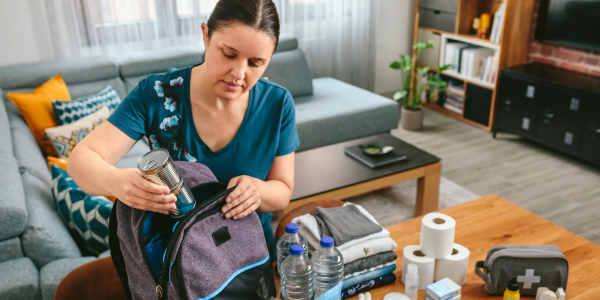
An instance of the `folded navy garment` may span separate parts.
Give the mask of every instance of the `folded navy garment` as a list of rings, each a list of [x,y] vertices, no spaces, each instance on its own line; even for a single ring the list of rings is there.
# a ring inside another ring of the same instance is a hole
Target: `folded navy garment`
[[[389,273],[389,274],[367,281],[357,284],[342,290],[341,297],[343,299],[351,297],[356,295],[359,293],[365,292],[376,288],[388,285],[394,283],[396,279],[396,275],[393,273]]]
[[[365,257],[346,264],[344,266],[344,276],[345,276],[368,269],[378,266],[383,265],[389,262],[397,260],[397,254],[393,251],[388,251]]]
[[[346,205],[341,207],[325,208],[317,207],[317,214],[314,215],[319,225],[321,236],[330,236],[334,238],[336,247],[342,245],[347,242],[365,237],[383,230],[381,226],[373,222],[363,214],[360,211],[355,205]]]

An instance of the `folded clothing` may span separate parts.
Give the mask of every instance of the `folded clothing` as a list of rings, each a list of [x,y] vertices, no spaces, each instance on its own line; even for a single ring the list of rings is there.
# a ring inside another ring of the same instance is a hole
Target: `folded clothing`
[[[347,288],[358,284],[364,282],[386,275],[395,271],[397,265],[395,264],[382,268],[350,278],[343,281],[342,290]]]
[[[386,267],[393,265],[397,264],[396,263],[395,261],[393,261],[380,265],[366,269],[364,269],[360,271],[346,275],[343,276],[344,280],[349,279],[353,277],[380,269]]]
[[[398,248],[396,244],[389,236],[389,232],[383,227],[381,231],[362,238],[350,241],[336,248],[343,254],[345,264],[350,263],[356,260],[377,254],[383,252],[392,251]],[[319,241],[321,237],[319,233],[317,221],[313,215],[307,214],[294,218],[291,222],[299,224],[299,232],[307,241],[309,245],[308,250],[311,253],[320,247]],[[376,224],[378,224],[374,218],[365,210],[361,206],[347,202],[344,206],[349,205],[354,205],[369,219]]]
[[[345,205],[341,207],[325,208],[317,207],[317,213],[315,217],[319,226],[321,236],[330,236],[334,238],[335,244],[336,246],[340,246],[349,241],[365,237],[383,230],[381,226],[371,221],[354,205]]]
[[[392,284],[396,281],[396,275],[393,273],[389,273],[384,275],[348,287],[342,290],[341,297],[343,299],[353,296],[357,295],[359,293],[365,292],[376,288]]]
[[[397,258],[397,254],[392,251],[387,251],[353,261],[344,265],[344,276],[345,276],[365,270],[369,269],[386,264],[391,262],[395,262]]]

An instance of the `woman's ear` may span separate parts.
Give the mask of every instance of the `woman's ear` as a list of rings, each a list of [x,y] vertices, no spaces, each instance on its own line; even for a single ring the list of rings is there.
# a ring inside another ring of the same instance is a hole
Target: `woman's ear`
[[[203,34],[203,39],[205,50],[205,52],[208,47],[209,40],[208,33],[208,27],[206,23],[202,23],[201,26]]]

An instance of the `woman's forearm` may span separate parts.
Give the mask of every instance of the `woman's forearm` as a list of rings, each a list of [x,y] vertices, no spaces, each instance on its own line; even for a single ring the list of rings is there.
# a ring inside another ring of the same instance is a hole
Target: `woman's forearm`
[[[89,194],[93,195],[112,196],[110,191],[107,189],[113,184],[111,184],[113,176],[111,175],[117,168],[108,163],[97,153],[86,147],[75,147],[75,148],[69,158],[68,167],[68,174],[83,191]]]
[[[259,192],[261,200],[261,204],[257,210],[258,212],[263,213],[273,212],[281,210],[285,208],[288,204],[290,200],[293,191],[293,187],[290,187],[283,182],[278,180],[271,180],[263,181],[259,179],[254,178],[255,184]]]

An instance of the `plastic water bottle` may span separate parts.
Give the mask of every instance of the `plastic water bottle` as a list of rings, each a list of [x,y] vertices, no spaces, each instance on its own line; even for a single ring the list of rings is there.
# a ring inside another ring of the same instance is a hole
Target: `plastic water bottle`
[[[307,243],[305,239],[298,233],[299,229],[298,225],[294,223],[290,223],[286,225],[286,231],[278,241],[276,246],[277,252],[277,269],[281,277],[282,274],[280,270],[281,264],[284,260],[289,254],[289,249],[291,245],[295,244],[299,244],[303,246],[304,256],[308,259]]]
[[[313,287],[313,270],[310,263],[303,254],[304,250],[303,246],[299,244],[292,244],[289,249],[290,255],[285,259],[281,265],[281,283],[280,290],[282,297],[286,300],[311,300],[314,292]]]
[[[343,276],[344,260],[342,255],[338,249],[334,246],[334,238],[326,236],[321,239],[320,244],[321,248],[313,253],[311,261],[315,273],[314,280],[315,298],[316,298],[325,293],[330,289],[334,287],[343,280]],[[340,300],[340,295],[336,298]]]

